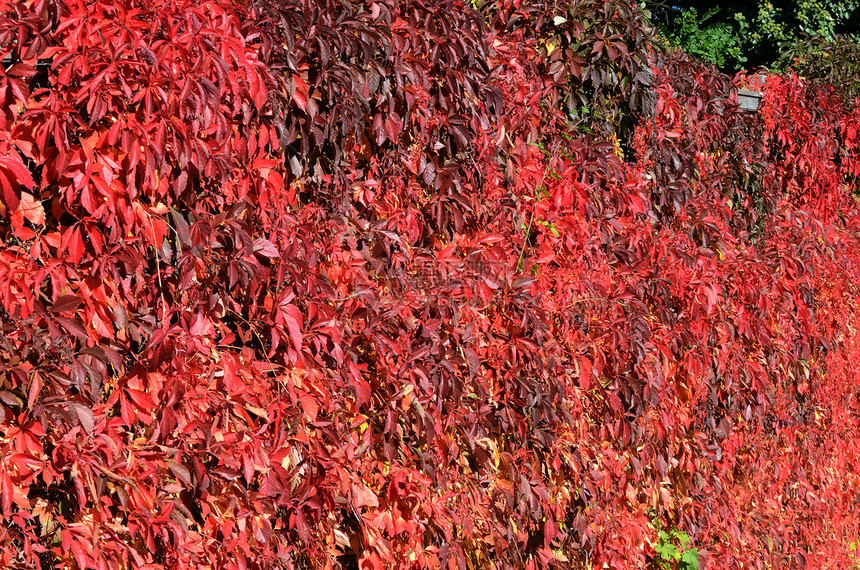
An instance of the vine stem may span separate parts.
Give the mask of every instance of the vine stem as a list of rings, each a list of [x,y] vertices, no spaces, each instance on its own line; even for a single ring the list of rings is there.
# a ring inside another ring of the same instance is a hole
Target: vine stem
[[[516,267],[517,272],[521,270],[522,264],[524,257],[526,244],[532,228],[535,216],[534,210],[533,212],[526,230],[524,240],[521,246]],[[544,188],[544,183],[548,174],[548,170],[552,168],[552,161],[556,158],[558,149],[558,142],[556,142],[554,146],[551,155],[545,153],[545,156],[550,156],[549,163],[546,168],[544,168],[541,178],[536,188],[536,192],[540,192]]]
[[[164,288],[162,280],[160,260],[160,247],[157,246],[156,241],[156,234],[151,215],[149,221],[154,241],[153,242],[153,247],[155,251],[155,255],[157,279],[159,287],[159,294],[162,307],[161,316],[162,325],[166,328],[167,322],[167,305],[164,293]]]

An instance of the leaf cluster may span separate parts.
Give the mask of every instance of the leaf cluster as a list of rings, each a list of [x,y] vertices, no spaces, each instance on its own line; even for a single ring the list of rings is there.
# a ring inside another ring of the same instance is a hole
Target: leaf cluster
[[[133,568],[642,568],[727,560],[738,566],[847,566],[858,527],[860,404],[852,383],[860,346],[857,335],[860,210],[853,196],[860,167],[859,115],[837,95],[795,77],[728,77],[679,53],[657,50],[643,13],[624,1],[570,3],[280,0],[272,2],[13,0],[0,6],[0,449],[0,567]],[[765,95],[758,115],[737,106],[738,87],[758,87]]]
[[[813,36],[786,45],[776,66],[785,71],[790,71],[817,84],[834,88],[848,105],[858,105],[857,100],[860,95],[860,44],[855,36],[836,36],[830,42],[819,36]]]

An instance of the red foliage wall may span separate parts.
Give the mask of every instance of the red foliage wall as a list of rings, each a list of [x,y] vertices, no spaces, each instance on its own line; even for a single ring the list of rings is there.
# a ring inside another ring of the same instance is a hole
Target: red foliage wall
[[[658,567],[659,529],[688,533],[705,567],[845,567],[858,536],[858,401],[853,364],[860,355],[857,335],[860,209],[854,196],[860,168],[859,111],[794,77],[767,76],[762,107],[755,115],[738,109],[736,88],[761,82],[755,77],[727,78],[676,53],[659,53],[639,11],[623,0],[563,4],[434,2],[389,0],[340,4],[323,0],[248,2],[10,0],[0,4],[0,341],[0,558],[4,567],[127,568],[481,568]]]

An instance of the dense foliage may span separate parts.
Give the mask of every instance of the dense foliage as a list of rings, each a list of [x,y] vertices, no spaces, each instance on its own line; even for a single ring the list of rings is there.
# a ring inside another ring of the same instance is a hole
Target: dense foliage
[[[700,0],[667,1],[663,0],[645,0],[644,2],[655,23],[667,39],[684,50],[724,69],[734,70],[772,65],[778,58],[783,46],[789,46],[814,38],[830,43],[841,35],[857,34],[860,30],[860,3],[856,0],[795,0],[779,2],[760,0],[756,2]]]
[[[830,42],[820,37],[813,37],[788,45],[777,63],[777,67],[791,72],[822,86],[829,86],[835,89],[847,105],[857,106],[860,95],[860,40],[854,36],[838,36]]]
[[[832,90],[791,76],[727,77],[678,53],[661,54],[641,12],[627,1],[522,2],[269,0],[265,2],[208,1],[4,0],[0,10],[0,230],[0,564],[5,567],[118,568],[523,568],[848,566],[860,532],[856,501],[860,486],[860,394],[856,387],[860,207],[853,195],[860,172],[860,113]],[[737,87],[760,87],[765,99],[757,115],[739,110]]]

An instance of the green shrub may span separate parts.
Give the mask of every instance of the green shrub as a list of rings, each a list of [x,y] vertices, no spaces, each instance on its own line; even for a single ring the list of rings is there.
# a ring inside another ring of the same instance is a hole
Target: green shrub
[[[801,41],[785,45],[776,67],[781,71],[791,71],[818,84],[831,86],[850,104],[856,105],[860,92],[860,42],[856,36],[847,35],[828,40],[819,36],[809,37]]]

